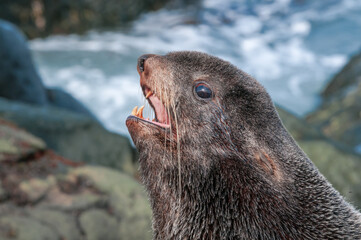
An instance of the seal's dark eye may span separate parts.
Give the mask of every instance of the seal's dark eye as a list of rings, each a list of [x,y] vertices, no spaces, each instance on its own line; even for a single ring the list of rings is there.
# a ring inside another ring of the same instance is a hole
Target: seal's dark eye
[[[212,91],[208,86],[203,83],[200,83],[195,86],[195,92],[198,96],[199,97],[204,99],[208,99],[212,97]]]

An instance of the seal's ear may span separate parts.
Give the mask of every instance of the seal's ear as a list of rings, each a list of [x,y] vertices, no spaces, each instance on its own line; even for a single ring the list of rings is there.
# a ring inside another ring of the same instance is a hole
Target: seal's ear
[[[276,162],[265,152],[263,150],[259,150],[261,151],[255,153],[255,157],[256,163],[260,166],[262,170],[272,177],[277,178],[275,179],[280,180],[280,171],[277,166]]]

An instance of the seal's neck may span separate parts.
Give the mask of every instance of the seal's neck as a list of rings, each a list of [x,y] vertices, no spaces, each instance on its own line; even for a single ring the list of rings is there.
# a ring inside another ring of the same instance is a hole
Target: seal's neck
[[[153,223],[155,239],[324,239],[347,236],[348,232],[354,235],[358,232],[361,238],[360,230],[361,218],[342,198],[309,162],[298,170],[303,174],[294,177],[293,181],[279,185],[255,175],[251,165],[237,163],[238,159],[225,159],[205,172],[190,171],[182,176],[182,190],[180,195],[177,171],[160,174],[146,184],[149,192],[153,211]],[[301,154],[303,158],[308,158]]]

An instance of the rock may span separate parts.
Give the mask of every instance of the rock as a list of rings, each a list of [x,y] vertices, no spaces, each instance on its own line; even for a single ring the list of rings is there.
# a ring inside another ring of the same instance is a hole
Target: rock
[[[85,168],[78,168],[74,170],[74,174],[82,176],[84,175],[90,178],[95,185],[96,188],[105,193],[110,193],[111,197],[109,200],[111,205],[114,206],[111,210],[116,218],[122,219],[118,228],[120,236],[128,236],[128,239],[150,239],[152,234],[151,233],[149,222],[151,217],[151,211],[148,204],[147,198],[145,198],[145,192],[135,181],[129,181],[129,179],[126,175],[120,176],[117,172],[107,170],[109,169],[104,168],[99,172],[99,168],[91,167],[87,167]],[[148,229],[148,231],[139,231],[139,229]],[[119,182],[123,183],[121,187],[119,187]],[[116,204],[120,202],[123,204]]]
[[[56,173],[57,183],[51,186],[52,189],[42,198],[38,202],[33,203],[28,200],[21,203],[20,205],[14,202],[15,206],[0,215],[0,239],[9,235],[9,232],[13,232],[13,239],[23,239],[24,234],[30,227],[34,229],[31,234],[27,239],[47,239],[45,235],[50,231],[51,236],[56,236],[56,239],[94,239],[151,239],[151,212],[144,189],[137,183],[128,176],[110,169],[95,166],[91,167],[68,168],[68,173]],[[61,179],[66,178],[71,178],[75,177],[89,180],[88,184],[77,182],[76,191],[67,192],[60,189]],[[5,233],[1,231],[1,225],[11,224],[9,229]],[[19,220],[18,216],[26,216],[25,222]],[[102,202],[90,200],[103,198]],[[110,177],[111,181],[106,181],[106,176]],[[40,231],[38,235],[34,234],[37,229]]]
[[[338,96],[347,94],[347,91],[353,88],[357,87],[357,85],[361,83],[361,53],[360,53],[353,56],[340,72],[336,74],[323,91],[321,95],[325,98],[330,98]]]
[[[0,161],[0,239],[25,239],[29,240],[62,239],[72,240],[81,239],[87,240],[92,239],[151,239],[151,212],[145,192],[142,186],[129,176],[114,170],[97,166],[81,166],[63,158],[46,149],[39,155],[30,155],[20,161],[16,158],[12,161]],[[4,140],[3,135],[0,134],[0,139]],[[5,126],[9,126],[8,122]]]
[[[341,144],[346,144],[350,146],[356,150],[361,147],[361,83],[357,88],[353,89],[345,96],[341,98],[325,102],[321,107],[307,117],[307,121],[312,124],[319,127],[325,135],[337,141]],[[361,149],[359,151],[361,154]]]
[[[95,193],[86,189],[76,192],[76,194],[71,194],[68,192],[63,192],[60,188],[60,183],[59,186],[51,189],[48,193],[44,199],[39,205],[42,208],[51,209],[55,209],[61,211],[82,211],[93,208],[93,207],[106,205],[108,199],[100,194],[93,194]]]
[[[23,215],[13,216],[0,216],[0,226],[5,226],[6,231],[0,231],[0,238],[6,240],[4,239],[31,240],[56,240],[60,239],[60,237],[55,230],[50,228],[50,227],[45,225],[34,219],[27,217]]]
[[[25,131],[21,130],[14,125],[5,121],[0,118],[0,161],[11,161],[15,159],[21,159],[29,155],[34,154],[45,149],[46,145],[42,140],[25,132]]]
[[[322,94],[323,98],[323,102],[321,106],[307,116],[307,121],[322,130],[323,134],[331,138],[341,144],[349,146],[355,151],[361,153],[361,53],[352,58],[346,66],[331,81]]]
[[[132,175],[137,172],[136,154],[135,150],[131,145],[129,139],[123,136],[108,131],[94,119],[87,116],[67,111],[52,107],[42,107],[9,101],[0,98],[0,117],[16,123],[21,127],[26,129],[46,142],[48,147],[65,157],[77,161],[81,161],[93,164],[98,164],[122,170]]]
[[[305,140],[319,138],[325,138],[321,132],[316,127],[312,126],[303,119],[299,117],[298,117],[279,106],[276,107],[276,108],[281,119],[282,120],[285,127],[296,140]]]
[[[116,218],[111,216],[104,211],[100,210],[90,210],[81,214],[79,221],[82,228],[88,240],[109,239],[109,240],[114,239],[119,239],[120,237],[118,231],[118,224]]]
[[[69,94],[62,90],[54,88],[46,89],[43,84],[41,79],[37,72],[32,60],[32,58],[26,40],[23,35],[15,26],[10,23],[0,20],[0,97],[15,101],[17,101],[44,106],[51,105],[60,108],[86,115],[95,119],[97,118],[81,103]]]
[[[6,197],[6,192],[2,187],[0,184],[0,202],[5,200],[7,196]]]
[[[38,201],[45,196],[47,192],[55,183],[55,179],[53,176],[49,176],[48,179],[43,179],[33,178],[19,183],[19,190],[25,194],[27,196],[27,200],[30,202],[36,202]]]
[[[43,223],[51,227],[51,229],[56,229],[56,232],[66,240],[77,240],[82,239],[81,230],[77,227],[76,218],[70,215],[71,214],[64,213],[60,211],[47,209],[41,209],[35,208],[37,209],[28,209],[27,214],[31,216],[31,218]]]
[[[45,88],[32,62],[31,55],[26,40],[18,28],[10,23],[0,20],[0,96],[8,99],[43,105],[47,103],[47,100],[45,92]]]
[[[92,118],[96,119],[96,117],[81,103],[73,97],[73,96],[61,89],[55,88],[50,88],[46,90],[48,102],[53,106],[70,111],[78,113],[83,114]]]

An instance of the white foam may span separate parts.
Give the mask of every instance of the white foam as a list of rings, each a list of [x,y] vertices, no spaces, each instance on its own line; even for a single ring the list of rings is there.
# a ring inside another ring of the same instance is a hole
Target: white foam
[[[345,55],[336,54],[334,55],[333,55],[321,57],[321,62],[325,67],[338,68],[339,68],[345,64],[346,64],[347,58]]]
[[[292,33],[296,34],[307,35],[310,33],[311,28],[311,24],[307,21],[299,21],[291,24],[291,29]]]
[[[236,20],[234,24],[233,31],[236,33],[241,34],[248,35],[252,34],[257,33],[261,30],[262,26],[262,24],[260,20],[254,16],[240,16],[239,19]]]

